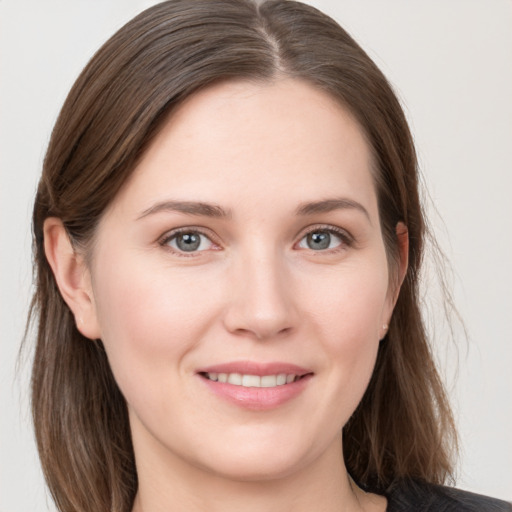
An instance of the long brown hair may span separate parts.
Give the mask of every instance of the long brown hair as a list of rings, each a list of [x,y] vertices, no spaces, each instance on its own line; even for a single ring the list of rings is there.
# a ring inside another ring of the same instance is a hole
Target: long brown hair
[[[396,268],[398,249],[395,228],[399,221],[406,223],[410,239],[409,266],[386,338],[381,343],[372,380],[359,406],[343,430],[344,452],[347,468],[358,483],[381,493],[399,478],[412,477],[441,484],[451,473],[451,446],[455,438],[453,419],[429,347],[419,307],[418,280],[426,228],[418,193],[417,163],[412,139],[403,111],[388,82],[368,56],[338,24],[312,7],[291,1],[271,0],[259,5],[249,0],[174,0],[151,7],[119,30],[93,57],[72,88],[55,125],[45,159],[33,213],[34,250],[37,280],[30,318],[39,323],[32,379],[32,407],[38,447],[46,480],[60,511],[130,511],[137,488],[137,478],[125,401],[114,381],[101,340],[87,340],[78,331],[70,310],[61,297],[44,252],[43,223],[48,216],[60,217],[74,245],[87,248],[100,218],[136,166],[137,161],[175,106],[196,91],[220,80],[239,79],[270,81],[284,75],[303,80],[329,93],[351,111],[363,129],[374,156],[374,175],[384,239],[391,268]]]

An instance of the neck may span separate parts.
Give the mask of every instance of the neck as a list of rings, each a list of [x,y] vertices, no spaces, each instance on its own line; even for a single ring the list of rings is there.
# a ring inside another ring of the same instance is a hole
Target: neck
[[[194,466],[183,460],[173,460],[163,464],[161,460],[137,460],[139,488],[132,512],[168,512],[168,510],[193,512],[207,510],[211,512],[284,512],[309,512],[313,510],[321,510],[327,512],[358,512],[362,510],[375,511],[385,510],[385,500],[364,493],[351,482],[342,460],[341,434],[327,452],[304,467],[285,475],[273,478],[253,480],[236,480]]]

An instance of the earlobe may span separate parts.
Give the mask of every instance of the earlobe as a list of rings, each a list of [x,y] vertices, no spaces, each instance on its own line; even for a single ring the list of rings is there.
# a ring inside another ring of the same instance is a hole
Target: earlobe
[[[44,221],[44,247],[46,256],[54,275],[59,290],[64,300],[73,313],[78,330],[87,338],[96,339],[101,337],[96,312],[89,270],[82,255],[77,252],[70,241],[69,236],[61,220],[52,216]]]

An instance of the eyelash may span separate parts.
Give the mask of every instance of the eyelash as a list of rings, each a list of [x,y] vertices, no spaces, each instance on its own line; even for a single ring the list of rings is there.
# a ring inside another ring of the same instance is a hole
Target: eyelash
[[[331,225],[315,225],[309,227],[301,233],[298,242],[294,243],[294,247],[310,234],[317,232],[323,232],[336,235],[341,241],[340,246],[330,249],[315,251],[312,249],[309,250],[314,253],[317,252],[321,254],[334,254],[344,250],[353,246],[355,241],[352,235],[345,230]],[[198,257],[203,251],[191,251],[189,254],[184,251],[176,250],[168,245],[171,241],[181,234],[198,234],[204,236],[214,245],[218,246],[212,233],[202,228],[191,226],[176,229],[166,234],[158,240],[159,245],[170,252],[181,257]]]
[[[202,228],[191,226],[190,227],[178,228],[167,233],[160,238],[158,242],[161,247],[180,257],[197,257],[200,253],[206,251],[192,251],[188,253],[184,251],[176,250],[168,245],[172,240],[183,234],[198,234],[205,237],[214,245],[218,246],[212,233]]]
[[[307,228],[301,233],[298,244],[299,243],[310,234],[318,232],[333,234],[341,240],[340,246],[330,249],[328,249],[319,251],[309,250],[314,253],[325,254],[335,254],[353,246],[355,241],[352,235],[345,230],[331,225],[315,225]]]

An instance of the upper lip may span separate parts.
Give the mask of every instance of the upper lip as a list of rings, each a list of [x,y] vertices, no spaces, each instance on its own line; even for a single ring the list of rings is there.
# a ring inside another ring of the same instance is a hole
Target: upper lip
[[[292,374],[301,376],[314,372],[294,364],[283,362],[278,362],[260,363],[252,361],[232,361],[201,368],[197,370],[197,373],[225,373],[227,374],[236,373],[244,375],[251,375],[262,376],[282,374]]]

